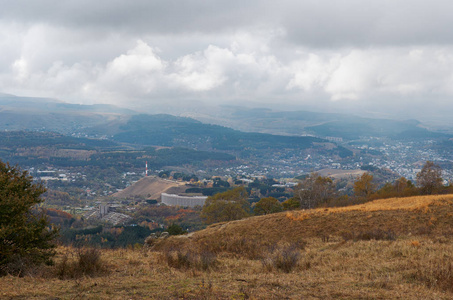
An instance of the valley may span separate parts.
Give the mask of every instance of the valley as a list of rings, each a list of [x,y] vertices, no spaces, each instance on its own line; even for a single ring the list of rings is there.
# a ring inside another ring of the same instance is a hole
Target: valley
[[[284,1],[27,1],[2,1],[0,24],[0,300],[151,299],[383,299],[453,299],[453,51],[451,1]]]

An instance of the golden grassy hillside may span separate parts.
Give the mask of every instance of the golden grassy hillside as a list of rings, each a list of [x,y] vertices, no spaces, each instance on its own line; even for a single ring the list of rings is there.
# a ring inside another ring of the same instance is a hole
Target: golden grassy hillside
[[[167,240],[159,246],[164,247],[168,244],[177,245],[181,247],[185,244],[209,244],[211,249],[217,244],[220,248],[215,250],[220,252],[223,248],[221,244],[231,240],[239,240],[246,239],[246,242],[252,241],[258,245],[266,245],[287,242],[295,242],[309,238],[320,238],[325,239],[349,236],[371,231],[380,231],[391,232],[398,236],[423,235],[438,236],[453,235],[453,195],[442,195],[438,196],[422,196],[402,198],[381,199],[364,204],[346,207],[293,211],[249,218],[231,222],[214,224],[203,230],[184,236]]]
[[[55,266],[42,268],[22,277],[12,276],[0,277],[0,299],[453,299],[453,195],[378,200],[362,205],[340,208],[287,212],[213,225],[206,229],[183,237],[172,237],[157,244],[154,249],[101,250],[101,259],[90,264],[101,266],[95,273],[76,273],[87,269],[86,265],[78,268],[76,250],[68,248],[59,248]]]

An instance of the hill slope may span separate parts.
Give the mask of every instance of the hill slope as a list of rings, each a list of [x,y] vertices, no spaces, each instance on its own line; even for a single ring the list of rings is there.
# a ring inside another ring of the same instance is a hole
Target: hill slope
[[[52,131],[67,134],[78,133],[82,132],[85,128],[117,122],[127,119],[136,112],[127,109],[123,109],[112,105],[82,105],[65,103],[55,99],[27,97],[19,97],[12,95],[6,95],[4,94],[0,96],[0,130],[7,130]]]
[[[175,118],[171,121],[190,122],[191,129],[187,130],[192,134],[199,129],[205,130],[205,135],[212,131],[219,132],[237,143],[243,134],[223,131],[222,126],[242,131],[287,136],[298,136],[309,133],[322,137],[341,137],[345,139],[356,139],[362,136],[368,136],[391,137],[397,139],[448,138],[452,136],[424,129],[423,124],[415,120],[374,119],[345,114],[302,111],[278,111],[262,108],[249,108],[233,106],[221,106],[209,108],[203,107],[192,108],[193,112],[186,111],[181,114],[191,118]],[[137,127],[143,120],[143,116],[135,116],[139,113],[132,110],[104,104],[84,105],[66,103],[55,99],[30,97],[20,97],[12,95],[0,94],[0,129],[13,130],[53,131],[66,134],[76,133],[82,135],[87,134],[91,136],[99,135],[108,137],[115,136],[116,140],[142,144],[147,143],[140,139],[138,133],[142,131],[155,138],[159,138],[168,143],[169,139],[161,135],[159,129],[150,130]],[[165,123],[172,117],[168,115],[155,115],[147,121],[148,125],[158,118]],[[245,135],[253,139],[253,144],[259,138],[267,137],[262,135]],[[217,127],[200,125],[194,118],[205,123],[221,125]],[[213,145],[225,147],[221,140],[216,140],[214,136]],[[294,142],[294,140],[277,140],[282,143]],[[177,135],[182,132],[179,129],[172,133]],[[169,110],[173,114],[179,114],[177,110]],[[160,121],[154,124],[160,127]]]
[[[140,180],[139,181],[123,190],[112,195],[112,197],[121,198],[125,198],[137,196],[140,196],[151,199],[156,199],[160,197],[160,194],[165,192],[173,188],[178,187],[182,187],[182,192],[186,189],[185,184],[167,180],[152,176],[148,176],[150,177],[145,177]]]
[[[420,138],[438,138],[445,137],[445,135],[430,131],[423,128],[423,124],[416,120],[403,120],[381,119],[369,118],[347,114],[333,113],[326,113],[303,111],[275,111],[270,109],[258,108],[248,108],[232,106],[223,106],[218,111],[204,114],[200,111],[192,114],[188,113],[186,115],[199,120],[213,124],[217,124],[243,131],[267,133],[285,135],[299,135],[303,133],[313,134],[322,137],[341,137],[347,140],[356,139],[362,136],[388,137],[390,138],[403,139],[409,137],[413,139]]]
[[[330,238],[352,237],[360,233],[372,232],[374,231],[391,232],[397,236],[417,234],[443,235],[448,234],[453,234],[453,195],[440,195],[438,196],[423,196],[403,198],[382,199],[373,201],[365,204],[339,208],[330,208],[285,212],[262,216],[253,217],[237,221],[214,224],[203,230],[196,232],[189,236],[180,238],[170,239],[166,243],[182,245],[188,243],[192,243],[208,245],[213,251],[220,252],[225,250],[224,245],[221,241],[239,241],[246,238],[248,243],[255,245],[270,245],[287,242],[292,243],[311,238]],[[161,246],[166,247],[165,242]]]
[[[101,264],[106,269],[96,277],[85,276],[70,278],[69,273],[79,250],[59,246],[56,266],[44,266],[30,276],[0,276],[1,298],[12,299],[189,299],[453,299],[453,244],[452,240],[453,208],[453,195],[379,200],[362,205],[341,208],[298,211],[251,218],[238,221],[213,225],[206,229],[184,237],[170,237],[159,244],[163,251],[147,251],[143,249],[103,249]],[[371,228],[382,228],[393,230],[397,236],[396,240],[344,240],[338,236],[341,231],[367,230]],[[281,269],[282,263],[293,268],[286,272]],[[332,237],[326,238],[327,233]]]
[[[144,145],[177,146],[181,146],[203,150],[226,150],[263,149],[279,149],[283,148],[306,149],[313,147],[315,143],[322,143],[328,141],[322,139],[304,136],[285,136],[257,133],[243,132],[216,125],[205,124],[190,118],[177,117],[169,115],[134,115],[126,123],[119,127],[120,131],[112,137],[114,141],[126,143]],[[342,151],[347,152],[349,151],[338,146],[337,152]],[[104,134],[101,130],[96,134]]]

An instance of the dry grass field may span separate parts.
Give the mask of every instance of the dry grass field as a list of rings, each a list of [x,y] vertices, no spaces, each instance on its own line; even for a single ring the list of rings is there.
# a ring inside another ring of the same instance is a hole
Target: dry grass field
[[[100,255],[89,266],[100,266],[90,273],[87,265],[81,266],[75,249],[59,247],[55,266],[37,269],[23,277],[8,276],[0,278],[0,299],[7,299],[453,299],[453,195],[379,200],[354,207],[287,212],[214,225],[188,236],[174,237],[158,242],[152,249],[135,249],[101,250]]]

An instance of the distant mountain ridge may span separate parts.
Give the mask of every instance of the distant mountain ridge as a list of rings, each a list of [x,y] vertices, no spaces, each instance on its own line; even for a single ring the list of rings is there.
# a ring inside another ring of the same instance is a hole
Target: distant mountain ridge
[[[431,135],[435,138],[440,137],[439,133],[428,130],[418,120],[403,120],[381,119],[366,118],[358,116],[336,113],[329,113],[302,111],[275,111],[270,109],[260,108],[246,108],[234,106],[222,106],[221,110],[221,114],[214,114],[210,116],[195,113],[187,114],[194,118],[206,122],[225,126],[244,131],[276,134],[283,135],[312,135],[320,137],[337,137],[347,140],[352,140],[367,136],[384,137],[399,139],[406,134],[415,138],[425,138]]]
[[[112,106],[98,105],[93,106],[68,104],[36,98],[28,99],[5,97],[0,102],[0,129],[14,131],[23,131],[56,132],[67,136],[80,137],[100,138],[130,149],[142,149],[149,146],[180,147],[204,151],[206,156],[210,152],[226,152],[234,156],[247,157],[289,149],[300,151],[304,150],[305,158],[308,150],[328,156],[348,157],[352,155],[352,151],[323,139],[307,136],[274,135],[262,133],[244,132],[218,125],[206,124],[192,118],[175,116],[164,114],[151,115],[139,114],[125,110],[129,114],[116,113],[121,110]],[[31,100],[24,110],[15,100],[21,102]]]
[[[149,145],[175,146],[189,144],[198,149],[237,150],[242,150],[246,148],[253,148],[257,149],[285,147],[296,148],[307,148],[311,146],[314,141],[320,143],[324,141],[318,138],[310,137],[282,136],[258,133],[249,133],[243,132],[217,125],[204,124],[198,121],[188,118],[169,116],[171,115],[136,115],[131,117],[127,123],[120,127],[121,132],[113,136],[113,140],[120,142]]]
[[[186,113],[179,117],[166,114],[154,115],[148,117],[135,111],[106,104],[84,105],[66,103],[55,99],[26,97],[19,97],[0,93],[0,130],[16,130],[53,131],[65,134],[75,134],[79,136],[107,136],[117,141],[137,144],[154,145],[156,140],[166,146],[171,146],[170,138],[179,139],[190,136],[202,148],[209,148],[211,144],[216,148],[222,149],[229,143],[236,144],[241,143],[243,147],[250,147],[249,142],[260,143],[264,137],[273,142],[258,145],[257,148],[271,145],[282,146],[306,139],[293,138],[310,135],[321,138],[336,137],[346,140],[353,140],[368,136],[402,139],[409,138],[417,139],[449,137],[442,133],[433,132],[423,127],[419,121],[413,120],[372,119],[351,115],[302,111],[276,111],[264,108],[248,108],[233,106],[222,106],[216,109],[200,108],[198,113]],[[202,146],[194,136],[197,131],[208,141],[208,146]],[[288,136],[285,142],[280,138],[276,140],[275,136]],[[215,135],[224,135],[223,141]],[[142,135],[146,141],[138,141]],[[270,134],[265,137],[260,134]]]
[[[102,104],[90,105],[69,104],[55,99],[26,97],[20,97],[2,94],[0,97],[0,130],[19,130],[42,131],[51,131],[66,134],[74,134],[83,133],[83,129],[117,120],[121,120],[135,113],[134,111],[117,107],[112,105],[106,105]]]
[[[20,111],[27,110],[31,110],[43,112],[61,112],[65,111],[78,112],[93,112],[110,113],[133,114],[138,113],[130,109],[122,108],[108,104],[95,104],[91,105],[77,104],[66,103],[57,99],[33,97],[20,97],[12,95],[0,94],[0,105],[3,109],[12,110],[18,109]]]

